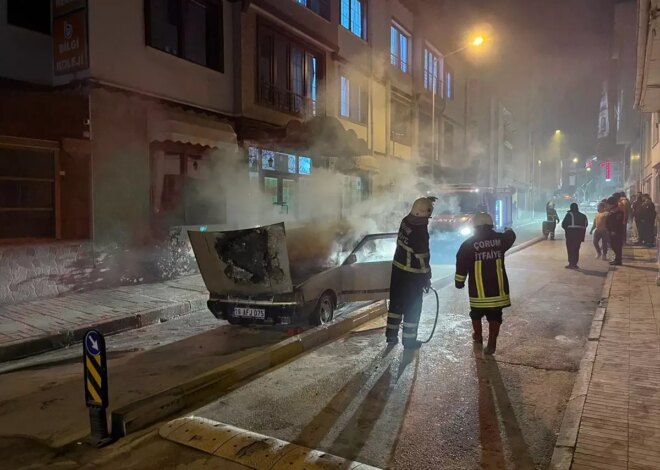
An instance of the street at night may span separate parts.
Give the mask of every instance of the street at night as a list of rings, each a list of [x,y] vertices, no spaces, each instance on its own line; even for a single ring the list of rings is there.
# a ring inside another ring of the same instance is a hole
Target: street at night
[[[660,0],[58,0],[0,0],[0,469],[179,470],[379,470],[548,469],[555,470],[660,470],[660,309],[659,205],[660,201]]]

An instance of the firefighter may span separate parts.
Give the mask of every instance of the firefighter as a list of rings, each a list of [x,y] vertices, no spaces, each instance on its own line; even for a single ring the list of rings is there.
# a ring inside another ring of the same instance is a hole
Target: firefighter
[[[586,215],[580,212],[577,203],[571,203],[570,208],[565,217],[562,223],[562,227],[565,231],[565,235],[567,251],[568,261],[567,269],[579,269],[578,263],[579,261],[579,254],[581,243],[585,241],[586,230],[588,226],[588,219]]]
[[[502,321],[503,309],[510,306],[509,287],[504,261],[504,254],[514,243],[516,236],[512,229],[507,229],[502,233],[494,231],[492,217],[486,213],[477,213],[472,220],[476,233],[462,244],[457,254],[455,281],[456,288],[463,289],[467,279],[471,310],[470,315],[472,322],[474,343],[483,344],[482,319],[485,316],[489,324],[489,334],[487,346],[483,349],[485,354],[492,354],[496,352],[497,339]]]
[[[555,208],[555,204],[554,200],[550,200],[546,206],[546,213],[547,217],[546,220],[548,223],[549,228],[553,229],[549,231],[549,236],[550,240],[555,240],[555,233],[556,225],[559,221],[559,217]]]
[[[398,332],[400,324],[403,320],[403,329],[402,342],[405,349],[419,349],[422,343],[417,340],[417,333],[422,307],[422,299],[424,291],[428,292],[431,284],[431,274],[428,223],[433,211],[433,198],[424,197],[416,200],[413,205],[411,212],[401,221],[393,263],[390,288],[390,302],[386,332],[386,339],[388,343],[394,344],[398,343]]]

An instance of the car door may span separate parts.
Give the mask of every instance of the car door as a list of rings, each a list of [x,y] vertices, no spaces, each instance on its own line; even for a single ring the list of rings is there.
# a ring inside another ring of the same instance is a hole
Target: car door
[[[380,300],[389,298],[389,291],[393,256],[396,249],[397,233],[366,235],[358,244],[354,250],[346,259],[340,269],[343,299],[348,302],[370,300]]]

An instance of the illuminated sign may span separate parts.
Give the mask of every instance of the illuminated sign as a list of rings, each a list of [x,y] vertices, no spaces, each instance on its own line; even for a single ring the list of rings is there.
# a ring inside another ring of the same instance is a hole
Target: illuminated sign
[[[299,174],[304,175],[310,175],[311,173],[311,158],[303,156],[300,156],[298,160],[299,170]]]
[[[495,223],[496,227],[500,227],[502,226],[503,216],[503,201],[499,199],[497,199],[495,205]]]

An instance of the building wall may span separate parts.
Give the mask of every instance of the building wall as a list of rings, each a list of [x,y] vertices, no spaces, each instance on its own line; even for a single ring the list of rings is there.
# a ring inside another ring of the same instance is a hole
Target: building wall
[[[146,100],[121,92],[95,88],[90,91],[92,131],[92,161],[91,165],[93,184],[93,234],[95,242],[134,242],[147,235],[149,228],[150,181],[149,148],[147,133],[148,107]]]
[[[7,0],[0,0],[0,77],[40,84],[48,85],[52,84],[52,43],[51,36],[8,24],[7,19]]]
[[[90,75],[96,80],[130,89],[139,92],[226,113],[233,113],[233,38],[232,5],[227,1],[223,1],[224,72],[219,72],[145,45],[145,25],[143,1],[129,0],[115,0],[110,2],[89,2]]]

